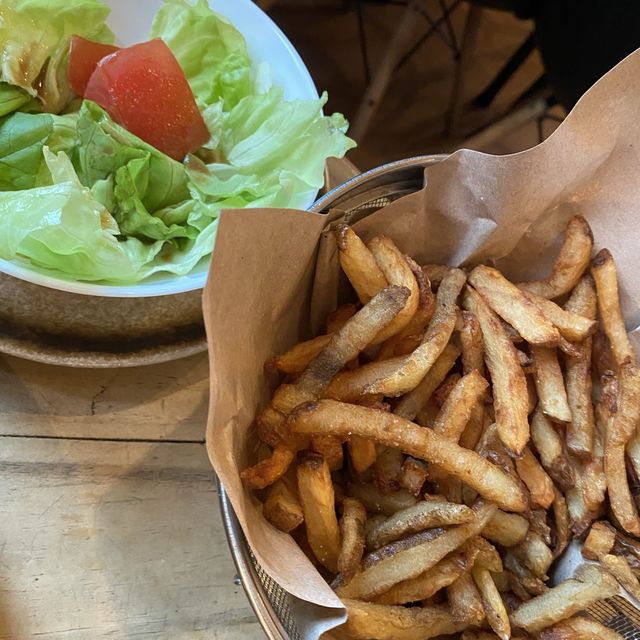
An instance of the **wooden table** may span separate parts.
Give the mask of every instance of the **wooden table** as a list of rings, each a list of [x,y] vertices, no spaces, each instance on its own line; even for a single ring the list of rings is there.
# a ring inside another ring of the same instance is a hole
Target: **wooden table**
[[[0,640],[43,638],[54,640],[139,639],[197,640],[264,638],[242,590],[234,581],[235,571],[226,543],[216,496],[215,478],[203,445],[208,401],[208,370],[206,353],[180,361],[151,367],[116,370],[76,370],[37,364],[8,357],[0,357],[1,420],[0,475]]]

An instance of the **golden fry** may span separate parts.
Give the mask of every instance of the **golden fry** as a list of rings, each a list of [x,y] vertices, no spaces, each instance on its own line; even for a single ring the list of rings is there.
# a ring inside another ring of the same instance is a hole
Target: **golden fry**
[[[331,334],[338,330],[357,312],[357,308],[355,304],[349,303],[342,305],[328,315],[326,321],[326,333]]]
[[[291,489],[281,479],[271,486],[264,504],[263,514],[267,520],[277,528],[285,532],[289,532],[296,528],[303,522],[304,518],[301,505],[297,497]]]
[[[476,564],[472,569],[472,575],[480,593],[487,620],[490,626],[496,634],[502,640],[508,640],[511,636],[511,628],[508,615],[500,594],[497,589],[489,571],[481,565]]]
[[[297,476],[299,496],[304,515],[306,533],[309,544],[315,556],[319,562],[333,573],[337,573],[337,565],[341,547],[339,526],[335,510],[335,503],[334,490],[328,465],[321,455],[313,453],[307,453],[300,461],[297,468]]]
[[[400,448],[410,455],[436,464],[446,472],[471,486],[481,495],[506,510],[522,512],[525,508],[525,500],[521,487],[500,469],[477,454],[447,440],[431,430],[420,427],[395,415],[363,407],[326,400],[299,406],[289,418],[288,423],[294,432],[316,434],[329,433],[346,438],[353,434],[374,439],[383,444]]]
[[[328,465],[330,471],[334,471],[343,467],[343,454],[342,441],[334,436],[328,435],[311,436],[311,449],[316,452],[322,455]]]
[[[522,453],[522,457],[515,460],[516,469],[520,477],[527,487],[530,493],[532,503],[546,509],[550,507],[554,500],[555,495],[553,482],[544,470],[529,448],[527,446]]]
[[[383,273],[379,267],[373,255],[356,233],[347,224],[338,224],[334,230],[338,246],[340,263],[343,270],[349,279],[361,302],[365,304],[379,292],[386,287],[388,283]]]
[[[555,493],[555,497],[553,505],[553,509],[555,528],[555,542],[553,550],[553,555],[554,559],[559,557],[561,553],[565,550],[571,538],[570,521],[566,499],[562,493],[554,486]]]
[[[400,487],[399,481],[404,457],[402,451],[396,448],[378,445],[375,466],[375,477],[378,488],[381,493],[385,494],[397,491]]]
[[[332,335],[326,334],[297,344],[288,351],[283,354],[276,356],[267,363],[267,368],[274,369],[283,373],[292,374],[301,373],[308,365],[330,342]]]
[[[351,484],[348,491],[349,495],[359,500],[366,508],[369,513],[381,513],[385,515],[392,515],[396,512],[414,505],[417,503],[416,497],[406,491],[397,491],[392,493],[382,494],[373,484]]]
[[[519,455],[529,440],[528,406],[528,396],[525,375],[518,362],[514,346],[504,332],[498,318],[487,305],[478,293],[467,287],[464,299],[464,307],[475,314],[480,324],[484,340],[487,364],[492,378],[494,404],[498,431],[503,442],[512,452]]]
[[[468,311],[462,311],[463,326],[460,332],[460,339],[462,351],[463,372],[467,374],[475,370],[482,374],[484,369],[484,344],[482,332],[479,321],[475,315]]]
[[[408,455],[404,460],[398,480],[400,486],[404,488],[415,496],[419,496],[421,492],[422,488],[428,477],[428,465],[423,461],[415,459]]]
[[[554,263],[551,275],[543,280],[521,283],[517,285],[522,289],[548,299],[555,299],[572,290],[589,266],[593,244],[593,235],[588,223],[582,216],[575,216],[568,223],[565,232],[564,242]]]
[[[554,420],[567,423],[571,421],[572,415],[569,406],[563,377],[555,350],[531,345],[531,350],[534,360],[534,378],[539,402],[543,412],[549,417]]]
[[[277,446],[273,451],[271,456],[261,461],[255,465],[242,471],[240,475],[243,482],[247,488],[256,490],[264,488],[274,483],[284,475],[295,457],[295,453],[290,449],[284,446]]]
[[[575,477],[574,470],[566,456],[561,438],[556,429],[541,409],[537,408],[531,419],[531,438],[539,454],[541,464],[550,476],[564,489],[571,487],[574,483]]]
[[[563,337],[572,342],[581,342],[594,333],[598,324],[594,318],[587,317],[579,312],[570,310],[566,305],[564,309],[552,301],[535,295],[525,291],[524,293],[525,297],[538,307],[543,314],[558,330]]]
[[[434,430],[450,440],[458,442],[467,424],[473,410],[488,388],[488,383],[476,369],[461,378],[451,391],[433,425]]]
[[[442,501],[422,501],[411,507],[397,512],[379,525],[367,532],[367,549],[376,549],[409,534],[435,527],[447,526],[471,522],[474,518],[474,512],[468,506]]]
[[[585,566],[580,570],[576,579],[567,580],[537,597],[523,604],[512,614],[511,618],[513,625],[534,634],[555,623],[568,618],[599,600],[615,595],[618,590],[617,582],[605,572],[593,566]]]
[[[600,521],[593,524],[583,546],[582,553],[586,558],[593,560],[598,560],[612,551],[616,540],[616,530],[607,522]]]
[[[576,616],[555,625],[542,631],[539,636],[539,640],[623,640],[623,636],[596,621],[591,618]]]
[[[453,634],[461,630],[462,626],[454,621],[446,606],[437,606],[408,608],[397,606],[374,604],[346,598],[342,600],[347,609],[348,617],[347,622],[337,630],[351,640],[369,640],[374,637],[378,640],[426,640],[437,636]]]
[[[375,443],[369,439],[353,436],[347,442],[347,446],[352,466],[357,473],[362,473],[376,463],[376,450]]]
[[[391,238],[382,235],[374,237],[368,245],[369,249],[389,284],[403,287],[409,290],[410,294],[403,307],[388,325],[383,328],[374,338],[373,343],[378,344],[395,335],[407,326],[415,314],[418,307],[420,293],[417,280],[407,259],[399,250]]]
[[[413,420],[431,397],[435,391],[443,381],[455,363],[460,354],[460,350],[454,345],[450,343],[445,348],[429,371],[415,388],[403,396],[394,410],[395,414],[400,416],[409,420]]]
[[[469,274],[469,282],[482,297],[494,312],[513,327],[523,339],[533,345],[553,347],[558,345],[560,340],[560,334],[553,324],[549,322],[540,309],[528,299],[520,289],[510,282],[497,270],[480,264]]]
[[[544,581],[548,579],[547,572],[554,559],[553,554],[540,535],[534,532],[530,529],[523,542],[512,549],[512,553],[529,569],[532,571],[535,576]]]
[[[636,356],[628,336],[621,311],[618,287],[617,269],[613,257],[607,249],[602,249],[592,262],[591,272],[595,281],[601,324],[610,342],[616,365],[619,366],[628,360],[632,363],[636,363]]]
[[[628,561],[624,557],[610,554],[605,554],[599,560],[603,567],[607,569],[611,575],[613,575],[623,588],[636,599],[640,599],[640,583],[629,565]]]
[[[343,583],[348,583],[358,570],[363,554],[365,542],[365,533],[367,517],[365,508],[357,499],[345,497],[342,504],[343,508],[343,514],[340,522],[341,546],[337,562],[337,569],[340,574]]]
[[[381,374],[376,380],[365,387],[364,392],[370,394],[382,393],[386,396],[400,396],[415,388],[431,368],[446,346],[454,329],[456,318],[456,301],[466,280],[466,274],[458,269],[452,269],[442,282],[437,293],[435,313],[419,347],[411,354],[403,358],[399,366],[390,374],[386,373],[386,369],[381,369]]]
[[[421,267],[425,275],[429,280],[432,286],[437,288],[443,280],[451,270],[451,267],[444,265],[428,264]]]
[[[441,589],[447,587],[452,583],[469,568],[466,554],[462,552],[456,552],[446,557],[433,567],[415,578],[398,583],[381,595],[376,597],[375,601],[380,604],[403,604],[427,599]]]
[[[452,615],[455,620],[468,626],[479,626],[485,617],[485,613],[480,594],[470,573],[467,572],[458,577],[447,589],[448,600]]]
[[[483,536],[492,541],[504,547],[512,547],[522,542],[525,538],[529,530],[529,522],[523,517],[517,514],[511,514],[498,510],[494,516],[489,522],[483,531]]]
[[[607,427],[604,466],[611,508],[617,520],[624,529],[633,535],[640,536],[640,519],[629,488],[625,464],[625,453],[626,445],[633,436],[640,421],[640,369],[630,362],[626,362],[621,366],[619,384],[619,391],[617,399],[617,410],[609,419]]]
[[[348,585],[340,587],[337,592],[340,597],[354,597],[369,600],[383,593],[399,582],[414,578],[433,567],[448,554],[456,550],[472,537],[480,533],[497,508],[493,505],[488,504],[479,507],[472,522],[447,529],[437,529],[441,532],[437,537],[395,554],[382,560],[358,573]]]

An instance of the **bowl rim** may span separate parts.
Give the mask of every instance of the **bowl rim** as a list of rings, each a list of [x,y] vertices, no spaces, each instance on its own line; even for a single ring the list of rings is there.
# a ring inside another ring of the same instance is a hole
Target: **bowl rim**
[[[155,275],[149,280],[133,284],[99,284],[60,277],[40,270],[27,264],[27,259],[8,260],[0,258],[0,272],[30,283],[65,292],[90,296],[120,298],[133,298],[154,297],[183,294],[204,288],[209,274],[210,255],[202,258],[190,273],[183,275]],[[229,11],[236,14],[239,9],[247,12],[248,19],[256,19],[262,22],[265,29],[269,29],[281,44],[291,60],[292,65],[297,71],[297,81],[302,90],[298,98],[305,99],[318,99],[319,95],[309,71],[297,50],[284,33],[264,11],[251,0],[234,0]],[[225,5],[215,6],[215,11],[230,20],[238,30],[242,31],[241,25],[234,23],[225,10]],[[309,209],[317,198],[317,192],[309,196],[302,208]],[[254,65],[263,61],[254,59]]]

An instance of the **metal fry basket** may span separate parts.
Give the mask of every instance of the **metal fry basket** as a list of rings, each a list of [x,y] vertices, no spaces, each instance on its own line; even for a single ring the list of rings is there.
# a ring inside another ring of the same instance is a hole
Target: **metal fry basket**
[[[219,484],[219,496],[224,525],[231,552],[242,584],[252,607],[266,635],[269,640],[304,640],[292,609],[290,595],[263,571],[251,551],[223,487]],[[349,179],[320,198],[310,209],[315,212],[325,213],[334,208],[341,209],[352,223],[371,214],[401,197],[422,189],[424,168],[440,161],[446,156],[438,155],[428,155],[402,160],[382,166]],[[597,603],[587,610],[592,617],[621,634],[624,640],[640,640],[640,613],[621,598],[617,596]]]
[[[248,545],[232,507],[221,484],[219,490],[220,504],[227,538],[237,571],[250,603],[269,640],[303,640],[291,608],[289,595],[261,569]],[[401,197],[422,189],[424,168],[441,160],[445,156],[431,155],[412,158],[384,165],[350,179],[321,197],[310,209],[315,212],[325,213],[334,208],[340,208],[353,221],[371,214]]]

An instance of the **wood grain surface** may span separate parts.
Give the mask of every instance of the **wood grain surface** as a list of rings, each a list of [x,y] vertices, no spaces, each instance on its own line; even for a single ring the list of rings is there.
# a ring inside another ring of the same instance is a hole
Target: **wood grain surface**
[[[85,371],[46,366],[10,358],[0,360],[0,640],[40,638],[67,640],[120,639],[248,639],[264,637],[241,588],[234,583],[235,570],[229,553],[221,521],[213,471],[203,445],[207,405],[207,356],[199,356],[169,364],[137,369]]]

